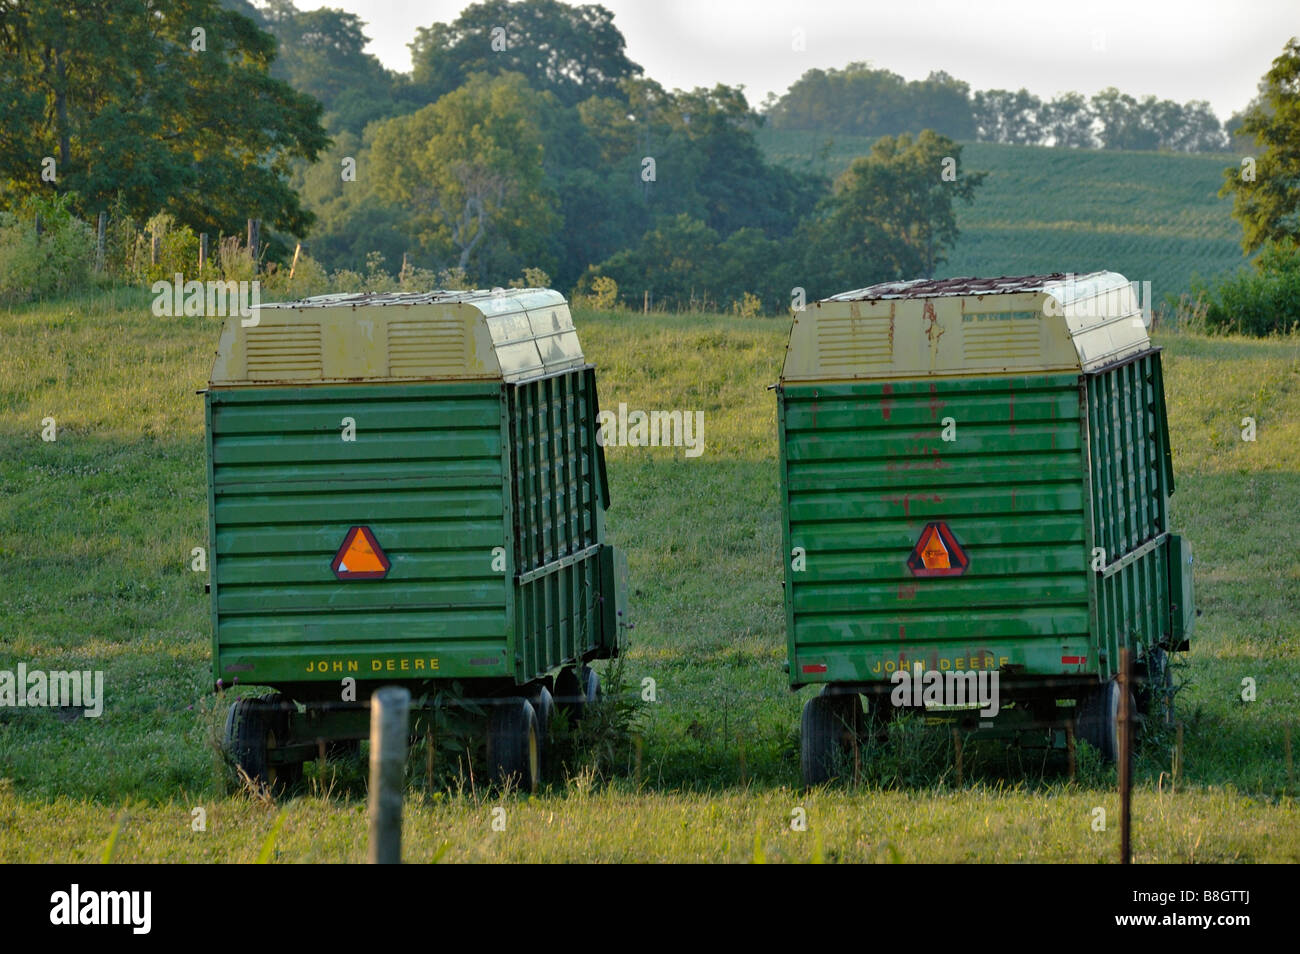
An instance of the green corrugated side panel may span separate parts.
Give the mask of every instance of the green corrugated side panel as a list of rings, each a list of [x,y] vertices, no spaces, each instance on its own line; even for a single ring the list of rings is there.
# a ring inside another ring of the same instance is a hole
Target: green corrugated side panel
[[[937,669],[993,668],[1048,675],[1085,673],[1095,657],[1091,644],[1078,375],[1034,374],[1015,377],[785,386],[781,398],[789,649],[792,683],[885,680],[900,665],[920,661]],[[963,576],[922,579],[911,574],[906,562],[929,521],[945,521],[971,561]],[[795,546],[806,551],[806,570],[792,571],[788,555]],[[956,441],[941,440],[946,417],[956,422]],[[826,666],[826,672],[804,672],[804,665]],[[1062,657],[1082,657],[1087,663],[1063,663]]]
[[[213,474],[213,433],[212,422],[213,418],[211,395],[205,395],[205,442],[206,458],[208,539],[207,544],[209,584],[209,605],[214,683],[222,681],[219,663],[217,598],[219,590],[219,584],[215,567],[215,560],[217,552],[217,526],[215,516],[215,496]]]
[[[1107,679],[1117,671],[1119,651],[1126,646],[1137,650],[1140,659],[1152,645],[1168,645],[1172,639],[1168,499],[1174,487],[1159,352],[1153,349],[1133,359],[1085,376],[1089,436],[1093,546],[1100,548],[1103,569],[1094,573],[1096,596],[1096,627],[1102,654],[1098,669],[1100,678]]]
[[[790,518],[789,465],[786,453],[786,414],[788,387],[777,386],[777,411],[779,474],[783,556],[784,568],[783,601],[786,621],[787,649],[787,668],[791,685],[796,686],[802,684],[795,662],[794,589],[793,579],[795,554],[791,536]]]
[[[514,559],[517,571],[515,621],[518,643],[515,652],[516,679],[524,683],[564,665],[602,654],[601,583],[600,553],[604,542],[602,512],[606,501],[595,433],[597,407],[593,372],[588,367],[510,386],[511,428],[510,449],[515,507],[513,527]]]
[[[1193,558],[1189,541],[1179,535],[1172,535],[1169,544],[1170,584],[1171,593],[1175,602],[1171,607],[1172,647],[1185,649],[1190,648],[1189,642],[1194,629],[1195,615],[1192,568]]]
[[[361,679],[509,677],[507,574],[492,571],[492,551],[508,538],[502,490],[506,465],[501,438],[502,384],[482,383],[246,388],[208,391],[212,516],[212,596],[215,617],[214,666],[220,678],[255,684],[332,681],[348,675]],[[393,565],[383,580],[337,580],[330,563],[352,525],[367,525]],[[341,440],[343,418],[355,420],[356,441]]]

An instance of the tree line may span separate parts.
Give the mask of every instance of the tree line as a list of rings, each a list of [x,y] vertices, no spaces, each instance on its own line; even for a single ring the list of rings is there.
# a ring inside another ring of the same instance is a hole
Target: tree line
[[[882,280],[934,275],[957,238],[956,203],[974,201],[983,174],[962,167],[961,138],[1030,141],[1040,111],[1032,97],[977,95],[944,73],[914,84],[860,65],[806,74],[785,96],[755,109],[736,86],[667,91],[627,57],[625,40],[606,8],[547,0],[484,0],[415,33],[410,73],[393,73],[365,51],[364,22],[340,9],[298,10],[290,0],[122,0],[0,0],[0,265],[8,253],[34,275],[53,245],[26,227],[35,201],[55,197],[63,211],[87,224],[107,209],[124,236],[133,222],[173,222],[182,245],[196,234],[235,236],[250,217],[263,221],[263,256],[285,264],[300,239],[308,245],[299,273],[411,282],[433,275],[484,287],[543,273],[555,287],[609,303],[766,311]],[[1266,222],[1248,236],[1295,234],[1292,76],[1276,66],[1244,118],[1243,130],[1261,145],[1261,180],[1235,183],[1238,215]],[[1148,143],[1138,133],[1190,149],[1208,125],[1171,110],[1157,111],[1105,90],[1089,102],[1061,97],[1049,104],[1050,140],[1084,145],[1087,128],[1134,149]],[[764,121],[778,125],[808,116],[824,129],[889,130],[833,181],[811,169],[769,163],[755,135]],[[86,234],[70,222],[64,235]]]
[[[972,91],[968,84],[943,71],[932,72],[924,80],[908,81],[896,73],[857,62],[840,69],[810,69],[780,97],[772,96],[763,106],[773,128],[870,137],[931,128],[958,140],[1081,148],[1218,152],[1229,149],[1230,134],[1241,125],[1242,115],[1234,114],[1225,127],[1206,101],[1177,102],[1148,95],[1138,99],[1111,86],[1090,97],[1068,91],[1046,101],[1023,88],[1015,91],[1000,89]]]
[[[241,0],[93,0],[70,6],[50,0],[0,0],[0,93],[20,106],[1,121],[0,204],[14,211],[29,196],[53,191],[86,220],[111,207],[114,218],[152,223],[160,213],[189,233],[237,234],[248,217],[263,221],[266,255],[282,261],[302,238],[321,269],[419,269],[487,287],[532,270],[566,290],[614,289],[626,303],[778,311],[795,295],[818,296],[883,279],[933,273],[956,237],[953,202],[971,200],[980,177],[962,170],[960,146],[930,131],[881,142],[836,181],[768,162],[754,137],[763,119],[735,86],[667,91],[631,60],[609,10],[548,0],[485,0],[467,7],[453,21],[420,28],[412,41],[412,72],[394,74],[363,50],[367,41],[361,19],[340,10],[299,11],[290,0],[254,5]],[[43,174],[47,157],[58,175]]]

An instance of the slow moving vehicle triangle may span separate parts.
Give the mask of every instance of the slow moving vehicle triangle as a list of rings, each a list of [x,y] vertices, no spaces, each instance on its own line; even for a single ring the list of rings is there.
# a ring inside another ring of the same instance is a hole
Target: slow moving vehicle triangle
[[[368,526],[354,526],[350,528],[332,562],[331,567],[336,577],[342,580],[365,579],[380,579],[386,576],[391,564]]]
[[[926,525],[908,559],[907,564],[912,574],[919,577],[954,576],[962,575],[969,565],[969,559],[945,522],[935,521]]]

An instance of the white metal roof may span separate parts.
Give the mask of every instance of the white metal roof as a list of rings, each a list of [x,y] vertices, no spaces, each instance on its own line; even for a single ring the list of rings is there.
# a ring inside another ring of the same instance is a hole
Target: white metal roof
[[[1081,275],[1059,274],[991,278],[962,278],[880,283],[815,302],[795,315],[781,380],[803,381],[938,375],[980,375],[1035,371],[1090,371],[1152,347],[1139,302],[1130,281],[1116,272],[1100,271]]]
[[[567,302],[560,293],[547,289],[499,289],[495,290],[338,294],[261,305],[254,318],[227,317],[211,374],[210,386],[265,386],[271,384],[317,384],[374,381],[491,379],[517,381],[585,364]]]

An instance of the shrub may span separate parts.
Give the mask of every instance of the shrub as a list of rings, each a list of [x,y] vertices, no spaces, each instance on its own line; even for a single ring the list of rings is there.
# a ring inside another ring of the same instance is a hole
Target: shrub
[[[471,287],[466,270],[458,267],[443,269],[438,275],[438,287],[447,290],[467,290]]]
[[[1200,287],[1193,290],[1205,296],[1207,305],[1205,318],[1208,329],[1257,336],[1288,332],[1300,324],[1300,249],[1294,241],[1268,244],[1256,259],[1254,270],[1244,269],[1212,289]]]
[[[337,293],[356,293],[365,289],[365,278],[358,271],[347,269],[338,269],[330,274],[330,291]]]
[[[612,310],[618,303],[618,283],[611,277],[603,275],[597,275],[591,281],[591,293],[589,300],[592,307],[599,310]]]
[[[390,292],[398,290],[399,284],[384,268],[385,257],[382,252],[373,251],[366,254],[367,273],[365,279],[365,290],[371,292]]]
[[[258,276],[251,249],[242,244],[238,235],[232,235],[221,238],[216,251],[215,266],[220,272],[222,279],[229,281],[252,281]]]
[[[34,298],[66,294],[89,287],[94,262],[95,240],[93,230],[71,213],[72,195],[63,195],[50,198],[31,197],[21,205],[17,214],[0,213],[0,303],[11,304],[24,302]],[[40,214],[43,233],[38,237],[35,230],[35,217]]]
[[[398,284],[401,291],[408,292],[423,292],[433,290],[438,287],[438,275],[430,269],[421,268],[405,262],[398,276]]]
[[[1203,291],[1196,294],[1184,291],[1176,298],[1171,295],[1166,296],[1166,300],[1157,307],[1154,322],[1154,327],[1170,329],[1176,332],[1188,332],[1200,334],[1208,333],[1210,329],[1207,323],[1208,306]]]
[[[523,271],[523,278],[517,282],[511,281],[511,287],[530,288],[549,288],[551,280],[549,274],[540,268],[527,267]]]
[[[141,282],[147,285],[159,280],[172,281],[177,273],[188,279],[197,275],[199,239],[188,226],[178,225],[169,213],[158,213],[146,223],[144,231],[137,236],[136,251],[134,258],[136,271]],[[152,240],[156,236],[159,242],[158,264],[152,264]]]
[[[300,254],[296,265],[291,269],[268,266],[266,272],[261,278],[261,289],[263,296],[269,300],[295,300],[329,293],[333,290],[331,278],[322,266],[306,252]]]
[[[761,300],[755,295],[749,292],[744,292],[741,301],[733,301],[732,306],[733,313],[738,316],[744,318],[750,318],[757,317],[761,312]]]

